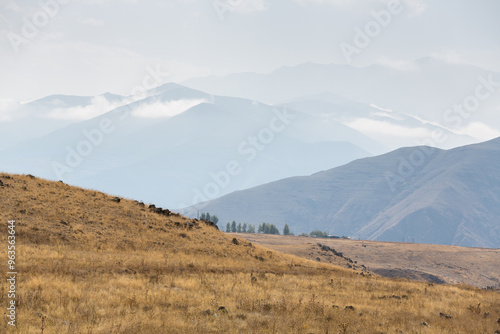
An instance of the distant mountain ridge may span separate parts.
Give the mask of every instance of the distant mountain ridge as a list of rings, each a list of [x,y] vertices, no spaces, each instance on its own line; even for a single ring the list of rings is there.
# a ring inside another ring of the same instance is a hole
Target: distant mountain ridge
[[[194,79],[190,82],[203,82],[208,90],[198,90],[174,83],[168,83],[148,90],[137,96],[123,96],[106,93],[96,96],[53,95],[26,103],[15,103],[0,113],[0,170],[15,173],[28,173],[53,180],[61,179],[70,184],[148,201],[171,207],[184,207],[240,190],[292,176],[307,175],[345,164],[355,159],[386,153],[396,148],[417,145],[430,145],[445,149],[478,142],[483,138],[494,138],[496,130],[485,125],[493,113],[477,112],[481,134],[451,128],[439,122],[431,122],[419,116],[423,103],[439,109],[444,100],[426,99],[428,92],[464,99],[460,95],[476,85],[478,76],[489,75],[487,71],[475,67],[455,65],[433,59],[414,63],[415,69],[409,72],[378,66],[364,68],[336,65],[307,64],[279,69],[269,74],[236,74],[225,77]],[[283,125],[278,114],[292,115],[293,121]],[[228,181],[228,166],[236,167]],[[269,97],[281,104],[264,104]],[[428,143],[429,139],[438,137],[444,140]],[[101,131],[102,124],[107,124],[107,134]],[[475,114],[468,119],[473,122]]]
[[[254,101],[238,98],[215,96],[176,84],[170,83],[148,90],[143,99],[130,101],[126,104],[87,120],[70,122],[43,136],[12,145],[0,152],[0,170],[15,173],[27,173],[53,180],[62,180],[70,184],[96,189],[123,196],[132,197],[170,207],[179,207],[214,198],[238,189],[243,189],[287,177],[298,175],[308,175],[316,171],[344,164],[357,158],[369,156],[387,149],[367,136],[334,120],[327,120],[281,106],[272,106]],[[92,102],[88,97],[51,96],[32,103],[52,106],[63,105],[77,108]],[[227,165],[236,163],[240,164],[230,181],[225,180]],[[40,120],[30,120],[36,125]]]
[[[209,76],[190,79],[183,82],[186,86],[219,95],[227,95],[257,100],[267,103],[276,104],[302,96],[331,92],[341,97],[368,104],[373,103],[383,105],[400,110],[419,110],[414,106],[430,108],[431,113],[449,106],[441,104],[450,96],[458,94],[470,94],[477,83],[477,77],[492,74],[498,81],[500,73],[493,72],[471,65],[449,63],[437,58],[425,57],[408,64],[408,69],[401,69],[378,65],[373,65],[360,68],[346,65],[330,64],[305,63],[294,66],[287,66],[279,68],[269,73],[237,73],[224,76]]]
[[[186,86],[219,95],[226,95],[256,100],[272,104],[299,102],[298,97],[315,96],[317,100],[322,100],[319,94],[330,93],[340,98],[350,100],[367,105],[375,105],[444,125],[448,128],[459,129],[443,120],[443,112],[477,93],[477,86],[489,82],[485,88],[495,93],[481,101],[480,105],[471,117],[463,117],[461,122],[463,126],[478,121],[500,130],[500,121],[496,114],[487,110],[495,110],[500,102],[500,73],[465,64],[452,63],[438,58],[426,57],[407,64],[403,68],[375,65],[359,68],[348,65],[305,63],[289,67],[283,67],[269,73],[243,73],[217,77],[213,76],[194,78],[183,82]],[[468,142],[457,142],[453,147],[472,143]],[[480,113],[482,118],[474,116]]]
[[[414,147],[404,148],[376,157],[360,159],[343,166],[335,168],[306,177],[293,177],[235,193],[180,211],[189,215],[199,210],[215,214],[223,221],[235,220],[240,222],[255,223],[266,222],[281,225],[288,223],[294,232],[309,232],[317,229],[324,230],[336,235],[346,235],[356,238],[385,241],[412,241],[424,243],[496,248],[500,247],[500,138],[486,142],[447,150],[424,147]]]

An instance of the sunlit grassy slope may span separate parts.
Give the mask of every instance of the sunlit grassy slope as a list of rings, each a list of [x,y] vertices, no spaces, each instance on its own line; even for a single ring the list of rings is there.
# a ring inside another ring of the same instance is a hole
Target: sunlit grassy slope
[[[16,220],[18,284],[17,288],[18,324],[15,330],[8,326],[6,317],[1,317],[0,332],[42,333],[465,333],[493,333],[500,328],[500,297],[498,293],[465,286],[444,286],[381,278],[268,250],[228,236],[204,222],[173,215],[159,214],[133,200],[112,201],[112,196],[26,176],[0,174],[0,219],[4,227],[0,235],[2,272],[6,273],[7,220]],[[0,304],[5,308],[8,302],[6,280],[1,280]],[[451,319],[439,313],[450,314]]]

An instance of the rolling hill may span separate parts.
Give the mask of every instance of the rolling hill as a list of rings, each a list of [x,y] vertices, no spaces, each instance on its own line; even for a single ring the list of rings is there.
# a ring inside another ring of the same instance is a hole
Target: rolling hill
[[[387,279],[360,271],[354,271],[269,250],[223,233],[210,223],[186,218],[160,208],[154,208],[137,201],[117,198],[95,191],[78,188],[25,175],[0,174],[0,220],[13,227],[15,240],[16,297],[2,295],[3,304],[15,300],[16,328],[7,323],[13,319],[4,316],[0,322],[1,332],[44,333],[229,333],[247,332],[342,333],[354,332],[359,333],[423,332],[433,334],[460,330],[467,334],[494,333],[499,315],[498,292],[482,290],[468,286],[451,286]],[[8,237],[13,234],[1,233],[0,243],[6,250]],[[3,279],[0,287],[4,292],[13,286]],[[0,254],[0,260],[7,264],[7,251]]]
[[[274,223],[280,226],[287,222],[295,232],[323,230],[335,235],[344,235],[369,240],[392,241],[411,241],[423,243],[498,248],[500,244],[500,178],[498,172],[500,168],[500,138],[490,141],[449,150],[442,150],[425,147],[414,147],[404,148],[376,157],[357,160],[346,165],[305,177],[289,178],[250,189],[233,193],[179,212],[195,215],[199,210],[215,214],[224,221],[236,221],[257,224],[263,222]]]

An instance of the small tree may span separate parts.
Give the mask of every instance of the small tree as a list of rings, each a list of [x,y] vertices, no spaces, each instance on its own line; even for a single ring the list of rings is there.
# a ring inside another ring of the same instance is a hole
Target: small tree
[[[215,224],[217,224],[219,221],[218,217],[215,215],[211,215],[207,212],[208,213],[201,213],[200,218],[202,220],[213,222]]]
[[[278,228],[273,224],[265,223],[261,223],[263,224],[259,225],[259,232],[257,233],[270,234],[280,234]]]
[[[257,233],[264,233],[262,224],[259,224],[258,228]]]
[[[242,233],[247,233],[247,225],[245,222],[242,227]]]
[[[267,234],[269,234],[270,228],[267,223],[262,223],[262,233]]]
[[[325,232],[317,230],[313,231],[310,234],[311,237],[326,237],[328,234]]]
[[[271,229],[272,231],[271,225],[266,223],[263,223],[263,233],[267,234],[271,234]]]
[[[237,231],[237,226],[235,221],[233,220],[232,224],[231,225],[231,231],[234,233],[238,232]]]
[[[274,224],[270,224],[270,234],[274,234],[278,235],[280,234],[279,230]]]
[[[242,232],[242,225],[240,222],[237,226],[237,232],[240,233]]]
[[[285,224],[284,228],[283,229],[283,235],[291,235],[290,229],[288,224]]]
[[[247,233],[255,233],[255,226],[250,224],[248,226]]]
[[[229,233],[231,232],[231,225],[228,221],[226,228],[226,232]]]

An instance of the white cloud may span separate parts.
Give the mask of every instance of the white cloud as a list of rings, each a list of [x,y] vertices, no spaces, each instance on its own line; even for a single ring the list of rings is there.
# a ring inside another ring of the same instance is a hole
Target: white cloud
[[[91,104],[87,106],[80,106],[69,108],[58,108],[54,109],[48,113],[46,117],[49,118],[62,120],[79,121],[87,120],[101,115],[114,109],[123,104],[119,103],[112,103],[102,96],[98,96],[93,98]]]
[[[84,18],[86,19],[79,18],[78,21],[79,22],[86,25],[89,25],[97,27],[101,26],[105,23],[101,20],[98,20],[94,18],[88,17],[90,18]]]
[[[397,70],[402,71],[414,71],[418,70],[418,68],[413,61],[396,60],[390,59],[384,56],[382,56],[377,60],[377,64]]]
[[[16,12],[21,12],[26,11],[26,4],[20,5],[19,2],[11,0],[6,0],[6,1],[3,5],[4,9],[9,10]]]
[[[404,120],[404,118],[397,114],[392,114],[384,112],[376,112],[372,114],[375,116],[388,118],[399,121]]]
[[[388,112],[393,112],[393,110],[392,109],[384,108],[378,106],[374,104],[370,104],[370,106],[376,109]]]
[[[16,116],[16,111],[17,111],[19,107],[19,103],[16,101],[12,99],[0,99],[0,122],[4,122],[10,120]]]
[[[432,132],[430,130],[420,127],[411,128],[382,121],[362,118],[359,118],[352,121],[347,122],[344,124],[369,136],[373,136],[374,138],[381,137],[395,137],[411,139],[420,138],[429,138],[432,136]]]
[[[427,6],[426,2],[423,0],[404,0],[402,1],[404,5],[408,10],[408,15],[411,16],[418,16],[420,15],[426,10]]]
[[[453,131],[458,133],[468,135],[482,141],[485,141],[499,137],[500,137],[500,131],[489,126],[481,122],[473,122],[462,128]]]
[[[0,99],[0,122],[6,122],[16,118],[29,117],[40,117],[52,119],[71,121],[82,121],[94,118],[99,116],[128,103],[136,101],[130,98],[117,102],[111,102],[103,96],[97,96],[92,99],[91,104],[84,106],[68,107],[57,107],[57,101],[52,102],[55,107],[47,113],[32,114],[24,112],[26,111],[18,106],[23,103],[10,99]],[[132,116],[143,118],[166,118],[175,116],[197,105],[207,102],[205,99],[183,99],[164,102],[157,102],[141,105],[132,111]],[[60,105],[64,105],[64,101],[60,101]]]
[[[164,102],[156,102],[148,104],[142,105],[138,107],[132,111],[132,115],[136,117],[145,118],[167,118],[175,116],[182,113],[187,110],[195,106],[208,101],[202,99],[182,99],[180,100],[176,100]]]
[[[394,2],[394,0],[371,0],[367,1],[353,0],[294,0],[303,6],[307,6],[308,4],[327,5],[338,7],[351,8],[362,9],[366,7],[366,10],[373,9],[374,5],[371,3],[375,2],[380,4],[387,5]],[[425,0],[399,0],[398,2],[403,5],[404,9],[408,16],[417,16],[422,14],[426,10],[427,6]]]
[[[456,51],[450,50],[449,50],[437,53],[432,53],[430,56],[437,59],[453,64],[468,64],[468,62],[464,59],[464,55]]]
[[[228,5],[234,8],[234,12],[242,14],[250,13],[253,12],[264,11],[268,10],[268,5],[266,0],[229,0],[231,1],[227,1]]]
[[[295,0],[295,1],[304,6],[305,6],[312,3],[313,4],[327,5],[340,6],[346,6],[350,4],[352,4],[356,1],[336,0]]]
[[[36,99],[53,94],[96,96],[106,91],[128,96],[135,87],[142,86],[146,76],[149,85],[159,85],[166,82],[181,82],[191,77],[207,75],[211,71],[207,68],[200,68],[178,60],[158,57],[147,57],[126,47],[106,46],[83,42],[62,42],[50,40],[41,40],[32,44],[16,56],[12,51],[7,62],[1,63],[0,97],[12,98],[21,100]],[[156,73],[155,78],[161,76],[161,81],[156,82],[150,75],[151,70]],[[0,50],[0,60],[3,60],[1,54]],[[161,73],[157,73],[157,67]]]

